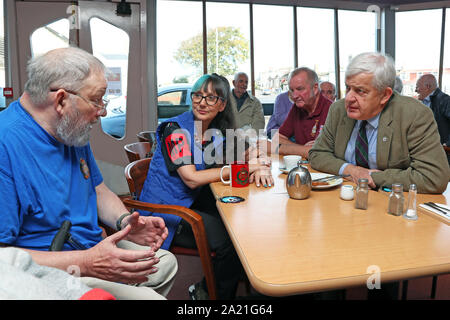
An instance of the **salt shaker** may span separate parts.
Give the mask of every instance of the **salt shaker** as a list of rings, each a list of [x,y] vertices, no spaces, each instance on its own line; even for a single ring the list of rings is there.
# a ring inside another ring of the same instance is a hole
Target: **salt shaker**
[[[392,191],[389,197],[388,209],[388,213],[397,216],[399,216],[403,214],[404,202],[403,189],[403,185],[401,184],[395,183],[397,184],[392,184]]]
[[[368,204],[368,179],[362,178],[358,180],[356,191],[355,207],[356,209],[360,209],[367,210]]]
[[[340,198],[344,200],[353,200],[354,196],[354,189],[352,185],[344,185],[341,187],[340,194]]]
[[[418,218],[417,213],[416,202],[417,188],[415,184],[411,184],[409,189],[408,198],[407,209],[403,216],[405,218],[409,220],[417,220]]]

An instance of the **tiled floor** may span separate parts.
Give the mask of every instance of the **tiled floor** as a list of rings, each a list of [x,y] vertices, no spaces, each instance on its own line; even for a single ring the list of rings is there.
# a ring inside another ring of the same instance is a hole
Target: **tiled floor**
[[[171,300],[189,300],[188,289],[189,285],[197,282],[202,279],[202,270],[199,258],[190,256],[177,256],[179,267],[176,280],[172,289],[167,298]],[[408,281],[408,285],[407,300],[429,300],[431,291],[432,281],[432,277],[426,277],[424,278],[412,279]],[[450,300],[450,274],[438,276],[438,280],[435,300]],[[346,300],[365,300],[367,297],[367,291],[366,287],[358,287],[354,288],[348,288],[346,291]],[[246,293],[244,284],[242,282],[238,289],[238,296],[242,296]]]

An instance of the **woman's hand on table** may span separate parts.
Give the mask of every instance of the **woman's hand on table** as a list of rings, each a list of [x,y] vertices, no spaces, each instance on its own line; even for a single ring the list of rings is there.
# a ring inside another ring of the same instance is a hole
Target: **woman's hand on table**
[[[261,184],[265,187],[271,187],[274,183],[271,171],[271,158],[266,155],[260,153],[254,157],[249,159],[249,172],[250,176],[249,179],[249,183],[255,182],[258,188]]]
[[[249,183],[251,183],[255,182],[255,183],[258,188],[261,184],[265,187],[270,187],[274,185],[274,180],[272,176],[271,169],[271,167],[266,165],[260,165],[250,174]]]

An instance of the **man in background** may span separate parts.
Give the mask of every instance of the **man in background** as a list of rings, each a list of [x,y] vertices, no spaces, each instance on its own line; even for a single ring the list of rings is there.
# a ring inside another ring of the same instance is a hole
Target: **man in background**
[[[416,91],[418,94],[418,99],[420,100],[432,110],[437,124],[440,137],[441,144],[448,147],[450,146],[450,96],[441,91],[438,87],[436,79],[433,74],[425,74],[419,78],[416,84]],[[447,155],[448,162],[450,165],[450,155],[448,152]]]
[[[272,138],[274,142],[278,138],[279,143],[278,148],[270,145],[266,150],[275,150],[280,154],[286,154],[301,155],[305,160],[308,156],[308,153],[316,138],[318,137],[328,115],[328,111],[332,102],[320,92],[318,77],[314,71],[306,67],[302,67],[296,69],[291,72],[288,78],[290,97],[294,103],[286,119],[279,129],[279,133]],[[295,142],[291,141],[294,137]]]
[[[230,96],[230,102],[236,121],[236,128],[241,128],[246,129],[251,128],[258,132],[265,127],[265,122],[263,110],[261,102],[258,99],[247,92],[248,82],[249,80],[247,74],[243,72],[236,73],[236,74],[232,83],[234,87]]]
[[[336,89],[334,84],[328,81],[324,81],[320,83],[320,90],[323,95],[333,102],[336,100]]]

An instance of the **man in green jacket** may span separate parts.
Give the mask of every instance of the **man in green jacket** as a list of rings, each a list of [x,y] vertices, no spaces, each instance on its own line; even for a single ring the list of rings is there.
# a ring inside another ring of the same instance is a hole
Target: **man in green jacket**
[[[387,56],[377,53],[361,53],[350,62],[345,75],[346,97],[331,105],[325,125],[308,155],[313,169],[334,174],[350,174],[349,179],[356,183],[361,178],[368,178],[370,188],[389,186],[394,183],[402,183],[406,192],[411,184],[416,184],[419,193],[441,193],[446,189],[450,175],[450,171],[446,156],[440,142],[437,126],[431,110],[416,100],[393,92],[396,74],[393,60]]]
[[[246,129],[253,128],[258,134],[260,130],[264,130],[265,122],[262,105],[258,99],[247,92],[248,82],[248,78],[247,74],[243,72],[240,72],[235,75],[233,82],[234,89],[232,89],[232,93],[230,96],[230,102],[236,121],[236,128],[241,128]]]

